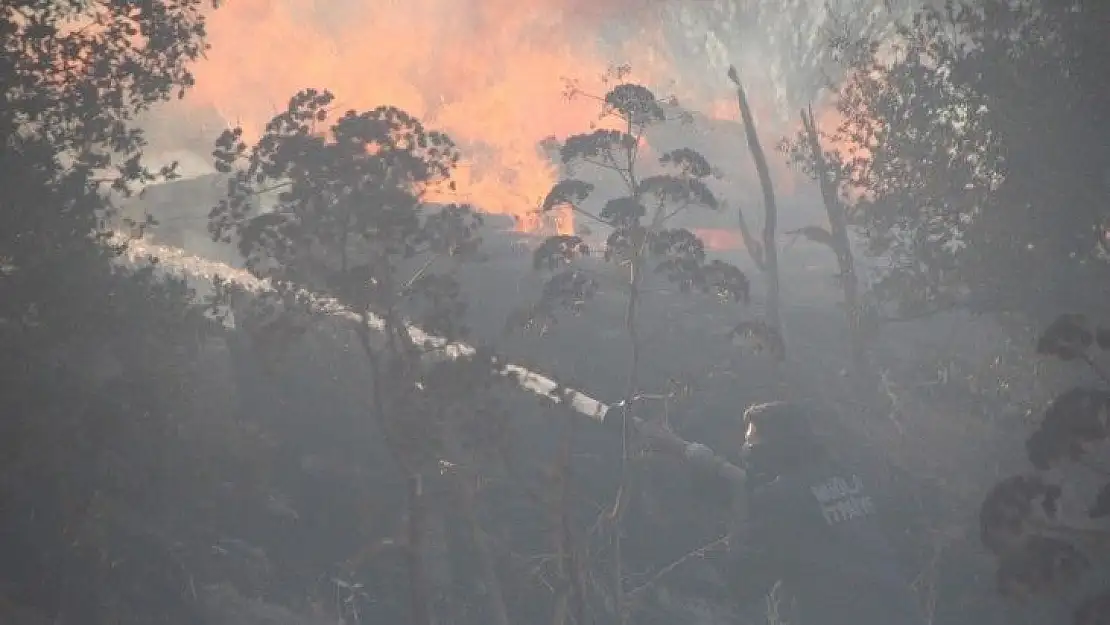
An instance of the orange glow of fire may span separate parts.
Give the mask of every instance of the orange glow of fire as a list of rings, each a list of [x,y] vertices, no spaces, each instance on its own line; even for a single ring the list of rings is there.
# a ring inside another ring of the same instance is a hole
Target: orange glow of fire
[[[846,160],[856,160],[860,163],[869,163],[871,158],[871,152],[868,146],[843,136],[839,129],[846,119],[834,106],[827,106],[814,112],[816,127],[824,133],[823,146],[825,150],[838,153]],[[869,194],[863,186],[849,183],[841,185],[840,191],[843,199],[851,203],[867,198]]]
[[[431,201],[471,202],[484,212],[516,216],[519,230],[538,231],[546,224],[534,212],[557,178],[558,171],[538,149],[539,142],[550,135],[562,139],[598,122],[598,102],[588,98],[566,99],[564,78],[586,79],[603,76],[609,64],[591,40],[601,19],[644,6],[645,0],[377,0],[236,0],[213,12],[209,22],[209,57],[196,67],[196,85],[186,98],[186,106],[216,108],[228,122],[241,124],[248,138],[256,138],[269,118],[283,109],[289,97],[305,87],[325,88],[335,93],[338,110],[369,108],[385,104],[400,107],[432,127],[447,132],[463,149],[464,159],[456,173],[457,192],[427,198]],[[562,233],[573,233],[573,216],[564,207],[545,225]],[[582,87],[598,94],[605,88],[599,83]]]
[[[691,231],[701,239],[704,244],[706,249],[712,251],[733,251],[745,249],[741,234],[738,229],[710,228],[692,228]]]

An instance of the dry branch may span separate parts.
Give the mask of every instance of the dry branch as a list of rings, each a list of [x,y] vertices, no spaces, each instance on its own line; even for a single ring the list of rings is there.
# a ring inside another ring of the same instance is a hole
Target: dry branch
[[[743,207],[738,205],[737,210],[739,224],[739,228],[743,244],[748,251],[749,255],[756,267],[761,272],[767,272],[767,266],[763,251],[763,247],[760,241],[755,238],[751,232],[743,211]]]
[[[725,535],[714,540],[697,549],[689,552],[663,567],[658,571],[647,581],[627,593],[628,601],[635,601],[660,580],[681,565],[695,558],[701,558],[710,552],[719,549],[728,548],[730,535]]]
[[[777,248],[777,208],[772,180],[765,154],[760,142],[752,111],[735,67],[730,66],[728,76],[735,86],[738,104],[745,130],[747,141],[759,178],[762,191],[765,215],[760,259],[756,261],[767,277],[768,288],[766,313],[769,323],[782,333],[780,313],[780,281]],[[738,212],[742,235],[748,243],[747,226],[742,212]]]

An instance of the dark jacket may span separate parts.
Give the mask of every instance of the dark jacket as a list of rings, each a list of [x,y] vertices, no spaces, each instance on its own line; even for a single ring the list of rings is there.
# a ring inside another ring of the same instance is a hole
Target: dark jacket
[[[859,474],[824,461],[786,473],[752,490],[749,501],[749,520],[742,544],[733,555],[733,569],[742,572],[733,582],[745,585],[744,594],[759,596],[774,588],[779,618],[790,625],[921,625],[923,621],[915,595],[897,563],[897,559],[879,524],[880,503]]]

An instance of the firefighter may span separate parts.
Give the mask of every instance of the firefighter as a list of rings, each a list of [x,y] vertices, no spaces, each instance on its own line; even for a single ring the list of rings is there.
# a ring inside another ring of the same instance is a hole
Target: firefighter
[[[759,608],[767,611],[768,622],[786,625],[924,625],[916,595],[899,568],[894,552],[881,527],[882,503],[864,474],[835,462],[813,431],[807,409],[790,403],[777,402],[752,406],[743,414],[744,437],[741,458],[748,475],[746,513],[739,523],[728,560],[732,587],[746,604],[757,598],[766,599]]]

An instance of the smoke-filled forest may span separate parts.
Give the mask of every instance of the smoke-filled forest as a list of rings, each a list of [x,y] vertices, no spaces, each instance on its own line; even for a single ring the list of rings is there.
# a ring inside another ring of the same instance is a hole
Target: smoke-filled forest
[[[1102,0],[224,0],[7,0],[0,12],[0,500],[0,623],[16,625],[670,625],[916,625],[1110,624],[1110,251],[1110,4]]]

